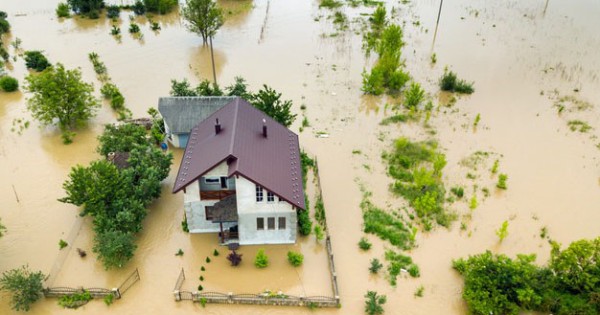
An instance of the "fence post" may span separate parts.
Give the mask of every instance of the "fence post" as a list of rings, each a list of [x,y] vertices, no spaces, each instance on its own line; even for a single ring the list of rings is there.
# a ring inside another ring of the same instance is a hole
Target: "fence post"
[[[174,293],[175,301],[181,301],[181,294],[179,290],[176,290],[172,293]]]
[[[233,294],[232,292],[228,292],[228,302],[229,304],[233,304]]]
[[[305,297],[301,295],[299,298],[299,304],[300,306],[304,306],[305,303],[304,302]]]
[[[111,290],[114,296],[118,299],[122,298],[121,297],[121,293],[119,289],[120,288],[114,288]]]

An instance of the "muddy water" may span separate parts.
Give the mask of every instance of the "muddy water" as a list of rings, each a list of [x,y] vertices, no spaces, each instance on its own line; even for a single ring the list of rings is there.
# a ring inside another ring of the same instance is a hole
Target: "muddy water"
[[[463,200],[449,206],[462,217],[450,230],[440,229],[417,236],[418,247],[410,253],[421,268],[421,278],[400,280],[393,289],[384,278],[368,274],[369,259],[381,256],[386,245],[369,236],[375,245],[370,253],[359,252],[355,242],[362,236],[358,180],[373,192],[373,200],[382,207],[399,208],[405,204],[388,193],[389,182],[379,155],[400,134],[423,140],[429,136],[419,124],[378,126],[386,113],[383,99],[360,96],[360,72],[373,61],[363,58],[360,36],[344,31],[334,38],[322,35],[334,33],[327,11],[318,10],[317,2],[299,1],[254,1],[251,6],[228,1],[221,2],[232,14],[214,40],[217,77],[226,86],[238,74],[246,78],[254,90],[266,82],[299,105],[306,104],[310,127],[300,134],[302,145],[318,157],[343,306],[325,313],[362,314],[363,295],[368,288],[388,295],[387,314],[466,314],[460,295],[461,279],[449,266],[452,259],[488,249],[509,254],[536,253],[541,264],[547,260],[549,245],[538,237],[541,228],[546,225],[551,238],[565,244],[577,239],[596,237],[600,231],[599,154],[595,137],[600,131],[600,93],[598,87],[600,36],[596,31],[600,5],[596,2],[509,1],[497,4],[481,1],[445,2],[435,43],[433,39],[439,1],[422,1],[400,6],[398,21],[405,21],[405,63],[416,80],[424,84],[437,104],[436,81],[447,64],[466,80],[475,81],[475,95],[460,98],[452,108],[440,107],[430,122],[448,159],[444,178],[449,186],[464,185],[469,198],[476,183],[479,206],[468,219],[462,216],[471,213]],[[155,314],[199,312],[200,305],[174,302],[170,294],[180,269],[186,269],[185,289],[192,290],[198,285],[199,267],[205,265],[206,288],[241,291],[280,290],[294,294],[328,294],[323,248],[308,238],[293,247],[305,253],[305,265],[299,270],[290,269],[283,261],[273,261],[274,267],[259,272],[249,264],[257,248],[242,248],[246,264],[232,273],[223,259],[211,256],[217,240],[210,236],[190,236],[181,232],[182,196],[169,194],[174,175],[164,182],[163,197],[153,205],[139,239],[136,257],[124,270],[106,272],[91,254],[82,261],[73,250],[64,255],[64,264],[53,284],[116,287],[136,266],[143,279],[108,310],[121,314]],[[25,49],[44,49],[51,61],[81,68],[84,79],[99,87],[86,54],[97,51],[137,117],[168,93],[170,79],[189,78],[193,83],[212,76],[208,50],[202,47],[201,39],[185,30],[176,13],[157,18],[163,29],[156,35],[141,18],[142,40],[128,35],[128,16],[121,13],[121,42],[108,35],[110,27],[108,20],[55,19],[53,12],[57,1],[7,1],[2,9],[8,12],[13,31],[10,41],[19,36]],[[59,256],[58,239],[68,239],[77,218],[78,208],[55,201],[64,195],[61,186],[71,166],[98,158],[93,149],[102,124],[114,121],[114,116],[105,105],[87,129],[79,132],[73,145],[63,146],[55,130],[37,127],[35,122],[21,134],[11,131],[15,118],[31,119],[25,110],[26,94],[0,94],[0,215],[9,232],[0,240],[0,271],[25,264],[48,273]],[[591,102],[595,108],[577,115],[597,129],[585,134],[571,132],[567,126],[568,116],[559,116],[547,94],[553,90]],[[217,314],[292,314],[309,312],[300,308],[275,308],[209,305],[205,311]],[[92,235],[89,219],[84,219],[71,245],[91,251]],[[509,175],[507,191],[498,192],[488,170],[496,157],[500,160],[500,171]],[[477,150],[494,153],[474,171],[459,165],[460,161]],[[55,314],[63,312],[53,299],[36,303],[32,314]],[[509,220],[509,236],[500,245],[494,232],[504,220]],[[79,311],[101,315],[108,309],[100,302],[92,302]],[[20,57],[12,66],[11,74],[22,81],[27,72]],[[287,246],[268,247],[270,257],[277,257],[289,250]],[[418,285],[425,286],[424,298],[412,298]],[[5,298],[1,298],[0,314],[11,313]],[[478,128],[471,128],[476,115],[482,115]],[[317,131],[328,132],[330,138],[315,138]],[[430,65],[430,53],[436,52],[438,63]],[[466,172],[477,173],[477,180],[466,179]],[[182,258],[173,256],[179,247],[186,253]],[[343,9],[352,16],[365,10]],[[486,198],[480,190],[488,187],[492,195]],[[465,232],[459,228],[461,220],[466,224]],[[177,162],[182,153],[175,150]]]

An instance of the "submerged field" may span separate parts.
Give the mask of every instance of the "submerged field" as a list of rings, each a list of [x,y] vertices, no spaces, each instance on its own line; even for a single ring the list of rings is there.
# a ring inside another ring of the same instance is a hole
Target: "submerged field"
[[[461,295],[463,279],[452,267],[452,260],[488,250],[513,256],[519,253],[537,253],[537,264],[546,264],[551,246],[540,235],[544,227],[549,238],[565,245],[577,239],[598,237],[600,229],[600,148],[599,34],[597,30],[600,3],[589,0],[572,2],[530,1],[461,1],[444,3],[436,32],[439,1],[387,2],[388,13],[395,7],[391,20],[403,27],[405,46],[401,49],[406,71],[422,85],[433,106],[426,122],[424,113],[417,119],[381,124],[383,120],[399,113],[399,98],[363,95],[361,73],[376,63],[376,56],[366,57],[362,49],[364,26],[374,7],[359,5],[353,8],[348,1],[335,10],[319,7],[319,1],[222,0],[217,2],[228,10],[226,22],[214,39],[217,79],[222,86],[231,84],[236,76],[244,76],[254,91],[266,83],[293,101],[298,118],[291,129],[298,132],[304,115],[310,124],[299,133],[301,146],[318,160],[329,231],[331,235],[343,308],[315,312],[347,314],[362,314],[367,289],[387,295],[386,314],[467,314]],[[121,313],[180,314],[201,310],[200,305],[173,301],[172,290],[181,267],[189,274],[184,287],[196,288],[199,268],[216,247],[216,237],[184,234],[181,230],[183,196],[169,194],[182,153],[175,149],[173,171],[163,184],[163,194],[152,206],[139,236],[136,256],[123,270],[105,271],[91,252],[92,228],[85,218],[80,229],[73,232],[79,208],[56,201],[65,196],[61,186],[72,166],[100,158],[94,150],[103,125],[117,120],[106,102],[87,128],[79,130],[73,144],[63,145],[57,131],[39,126],[25,109],[27,92],[0,93],[0,217],[8,232],[0,239],[0,272],[28,263],[32,269],[50,273],[57,262],[65,261],[53,284],[115,287],[136,267],[143,279],[110,307],[96,300],[77,311],[89,314]],[[111,23],[105,18],[57,20],[54,11],[58,1],[5,1],[0,10],[6,11],[13,30],[4,40],[6,48],[18,37],[24,50],[43,50],[51,62],[82,70],[83,79],[94,84],[98,98],[100,86],[87,54],[97,52],[114,83],[120,88],[134,117],[142,116],[169,92],[171,79],[188,79],[194,84],[212,76],[209,50],[202,46],[201,38],[187,31],[176,13],[153,18],[163,27],[159,33],[152,32],[145,18],[137,18],[144,36],[140,40],[123,31],[121,42],[110,36]],[[435,142],[435,154],[443,154],[446,162],[439,178],[450,200],[443,200],[444,213],[453,215],[447,228],[436,223],[426,232],[422,220],[407,218],[412,205],[391,188],[398,179],[390,175],[389,163],[396,139],[403,137],[421,143]],[[247,247],[243,278],[229,273],[224,261],[212,262],[206,276],[221,291],[230,280],[236,290],[280,290],[300,294],[311,291],[321,294],[329,293],[329,281],[322,249],[311,236],[294,246],[305,253],[305,263],[299,274],[291,267],[277,277],[250,266],[256,249]],[[411,239],[411,226],[419,227],[412,244],[403,251],[419,268],[421,277],[413,278],[401,272],[394,287],[383,273],[372,275],[368,269],[374,257],[385,263],[386,250],[400,251],[397,245],[362,231],[365,190],[372,205],[383,212],[403,214],[402,238]],[[304,308],[290,308],[207,305],[205,310],[214,314],[293,314],[313,312]],[[438,81],[446,66],[474,85],[474,94],[454,96],[439,90]],[[85,248],[90,255],[83,261],[73,252],[61,259],[57,243],[72,233],[77,236],[72,246]],[[35,303],[30,314],[52,314],[64,312],[52,298]],[[9,64],[7,72],[22,84],[28,72],[21,57]],[[7,298],[0,298],[0,314],[12,314]],[[496,232],[506,220],[508,233],[501,243]],[[374,246],[363,252],[357,244],[365,236]],[[507,174],[506,189],[498,189],[499,174]],[[127,29],[128,13],[121,12],[122,30]],[[18,119],[30,121],[30,127],[20,130]],[[270,258],[284,253],[285,249],[274,248]],[[462,198],[449,190],[463,187]],[[179,247],[186,252],[182,257],[173,256]],[[413,295],[422,285],[423,297]]]

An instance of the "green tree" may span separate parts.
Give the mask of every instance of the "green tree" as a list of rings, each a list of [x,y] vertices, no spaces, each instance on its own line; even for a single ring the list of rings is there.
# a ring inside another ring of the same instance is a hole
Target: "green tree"
[[[171,81],[171,88],[170,95],[173,96],[197,96],[197,94],[195,90],[191,88],[191,87],[187,79],[183,79],[182,81],[178,81],[173,79]]]
[[[287,127],[289,127],[294,121],[297,115],[291,113],[290,109],[292,105],[292,101],[288,100],[284,101],[280,100],[282,94],[263,84],[263,88],[253,95],[250,101],[252,105],[271,117],[278,122]]]
[[[13,92],[18,90],[19,85],[18,80],[12,77],[8,76],[0,76],[0,90],[2,90],[6,92]]]
[[[25,60],[27,68],[40,72],[44,70],[51,65],[48,60],[43,54],[41,51],[26,51],[25,54]]]
[[[108,269],[116,267],[120,268],[128,261],[132,258],[137,247],[134,242],[134,238],[132,234],[118,231],[105,231],[107,232],[98,233],[95,238],[94,243],[93,251],[99,254],[99,258],[103,263],[104,267]]]
[[[600,237],[593,240],[580,240],[572,243],[565,250],[561,251],[559,243],[553,242],[552,247],[550,263],[550,268],[556,275],[559,280],[559,285],[566,290],[580,293],[591,292],[596,292],[600,293]]]
[[[222,11],[213,0],[186,0],[186,4],[182,9],[182,15],[188,23],[187,27],[190,31],[201,35],[204,44],[207,44],[209,37],[213,37],[216,33],[218,29],[222,26],[224,21]]]
[[[104,132],[98,137],[99,143],[97,150],[101,155],[105,156],[110,152],[130,152],[136,145],[147,145],[148,141],[146,137],[147,133],[144,127],[134,124],[112,125],[110,124],[105,126]]]
[[[0,288],[11,293],[12,295],[11,302],[11,306],[14,310],[21,311],[29,311],[31,305],[39,299],[42,295],[44,275],[41,271],[33,272],[26,266],[22,266],[19,268],[5,271],[0,278]]]
[[[199,96],[223,96],[224,94],[217,83],[213,82],[212,83],[208,80],[204,80],[202,81],[201,81],[196,89],[196,94]]]
[[[70,6],[73,11],[78,14],[88,15],[91,13],[92,17],[95,13],[96,17],[98,13],[104,6],[104,0],[67,0],[67,2]]]
[[[151,12],[162,14],[165,14],[169,12],[176,6],[177,6],[178,2],[177,0],[143,0],[143,1],[146,11]]]
[[[248,86],[245,79],[243,77],[237,76],[236,76],[234,80],[235,80],[234,84],[230,85],[225,88],[226,91],[228,96],[238,96],[244,99],[249,100],[250,100],[252,95],[250,91],[248,91]]]
[[[26,77],[27,84],[26,89],[34,95],[29,99],[27,108],[31,111],[33,117],[45,125],[57,124],[62,133],[63,141],[66,144],[71,143],[74,135],[73,129],[85,125],[90,118],[94,116],[97,109],[100,106],[98,100],[93,97],[93,86],[82,81],[80,71],[76,69],[72,70],[65,70],[64,66],[59,63],[54,67],[50,67],[38,75],[30,75]]]

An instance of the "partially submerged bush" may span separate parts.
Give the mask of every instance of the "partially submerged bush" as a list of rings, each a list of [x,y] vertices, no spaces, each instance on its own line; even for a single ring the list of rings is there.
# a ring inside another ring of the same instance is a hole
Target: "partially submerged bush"
[[[372,245],[367,238],[363,237],[359,240],[358,245],[361,250],[369,250],[372,246]]]
[[[25,60],[27,68],[33,69],[36,71],[40,72],[44,70],[51,65],[47,59],[43,54],[41,51],[26,51],[25,54]]]
[[[0,89],[5,92],[13,92],[18,90],[19,86],[18,80],[15,78],[8,76],[4,76],[0,77]]]
[[[57,16],[60,18],[66,18],[70,17],[70,5],[69,7],[68,3],[62,3],[62,2],[58,4],[56,11]]]
[[[471,94],[474,92],[473,83],[468,83],[464,80],[458,79],[455,73],[446,69],[445,69],[444,73],[440,79],[439,85],[441,90],[445,91],[461,93],[467,94]]]
[[[164,14],[168,13],[172,10],[178,5],[178,1],[176,0],[143,0],[143,1],[146,11],[160,14]]]
[[[298,210],[297,216],[298,220],[298,225],[299,231],[301,235],[306,236],[310,234],[312,229],[312,222],[310,218],[309,214],[307,210]]]
[[[265,253],[264,249],[259,249],[255,258],[255,259],[254,263],[257,268],[266,268],[269,264],[268,256]]]
[[[232,250],[232,252],[227,256],[227,260],[229,260],[232,266],[237,266],[241,263],[242,259],[242,254],[239,254],[234,251],[236,250]]]
[[[44,275],[41,271],[33,272],[29,270],[28,266],[22,266],[19,268],[5,271],[0,278],[0,290],[7,291],[11,294],[11,308],[17,311],[29,311],[32,304],[42,297]]]
[[[288,261],[292,266],[297,267],[301,265],[302,265],[304,257],[302,253],[295,252],[291,251],[288,251],[287,256]]]

